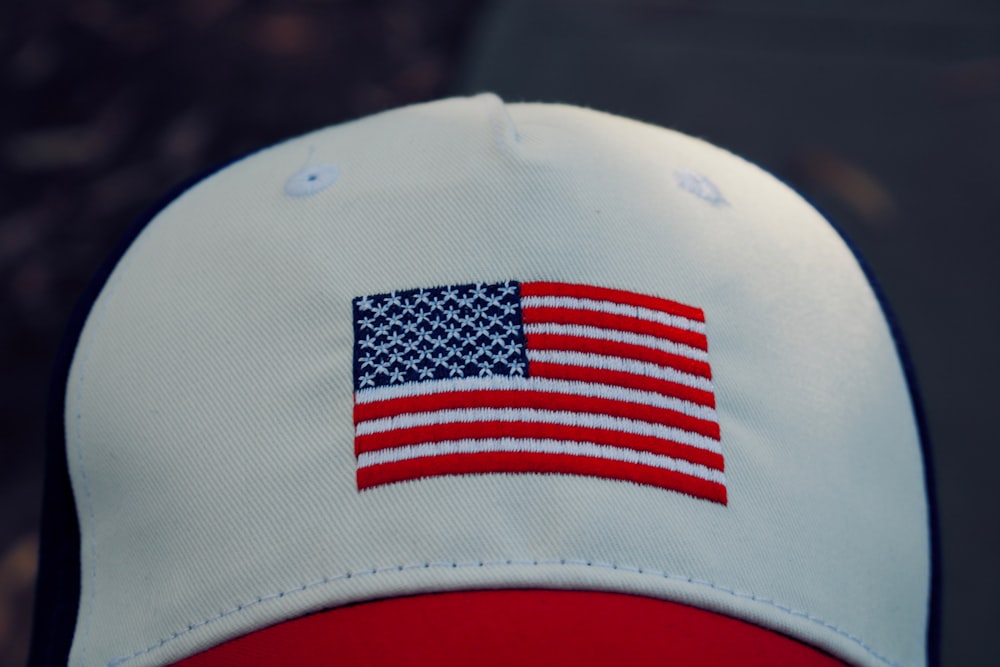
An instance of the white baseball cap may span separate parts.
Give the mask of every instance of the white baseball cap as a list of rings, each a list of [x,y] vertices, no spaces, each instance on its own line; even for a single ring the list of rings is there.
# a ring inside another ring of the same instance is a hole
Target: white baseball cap
[[[592,110],[551,104],[507,104],[490,94],[405,107],[304,135],[239,160],[184,190],[142,224],[101,279],[70,343],[57,439],[66,463],[79,527],[79,602],[63,617],[70,665],[256,664],[623,664],[923,666],[927,664],[932,562],[928,496],[914,401],[891,327],[863,269],[829,222],[790,189],[754,165],[695,137]],[[66,661],[37,625],[34,661]]]

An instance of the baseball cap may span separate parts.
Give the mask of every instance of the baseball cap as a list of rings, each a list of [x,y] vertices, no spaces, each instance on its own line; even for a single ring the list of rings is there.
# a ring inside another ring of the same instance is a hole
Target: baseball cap
[[[705,141],[622,117],[567,105],[506,103],[489,94],[404,107],[308,134],[247,156],[183,189],[137,227],[101,276],[69,337],[53,438],[69,489],[45,508],[79,531],[61,540],[43,534],[41,601],[75,565],[71,604],[38,612],[33,661],[84,665],[361,664],[469,664],[926,665],[932,587],[930,509],[914,399],[891,326],[863,269],[833,227],[803,199],[763,170]]]

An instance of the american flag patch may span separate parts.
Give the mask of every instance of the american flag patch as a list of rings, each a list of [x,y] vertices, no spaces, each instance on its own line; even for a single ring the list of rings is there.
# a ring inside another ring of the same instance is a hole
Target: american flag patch
[[[655,486],[726,504],[724,469],[703,310],[662,298],[609,288],[560,283],[508,281],[419,289],[363,296],[353,299],[354,333],[355,445],[358,489],[432,476],[496,473],[553,473],[592,476]]]

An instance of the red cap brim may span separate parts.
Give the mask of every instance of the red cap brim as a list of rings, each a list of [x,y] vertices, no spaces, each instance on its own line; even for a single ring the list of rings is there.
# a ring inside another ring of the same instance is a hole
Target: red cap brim
[[[586,591],[534,590],[491,590],[420,595],[376,601],[337,608],[275,625],[218,646],[176,663],[184,667],[295,665],[302,667],[326,666],[433,665],[437,667],[535,665],[640,665],[757,666],[844,667],[845,663],[796,640],[737,619],[672,602],[624,594]]]

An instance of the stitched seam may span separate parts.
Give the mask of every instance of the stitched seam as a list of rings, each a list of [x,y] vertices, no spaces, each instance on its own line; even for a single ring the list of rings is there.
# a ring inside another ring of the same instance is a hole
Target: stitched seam
[[[511,139],[515,142],[520,142],[520,135],[503,101],[490,94],[481,98],[488,107],[488,115],[495,144],[500,151],[506,152],[510,149],[507,139],[508,128],[510,128]]]
[[[94,318],[92,328],[80,360],[80,367],[75,396],[77,407],[74,416],[74,429],[73,438],[80,475],[81,488],[86,516],[90,529],[88,539],[91,564],[89,574],[90,586],[86,611],[83,615],[81,653],[81,663],[86,663],[86,658],[90,625],[93,612],[96,586],[97,555],[96,544],[96,521],[89,480],[84,461],[84,447],[82,431],[82,399],[87,378],[87,370],[92,352],[104,319],[108,306],[131,265],[136,251],[144,245],[148,237],[144,229],[126,251],[114,270],[119,274],[98,293],[97,299],[102,299],[99,309],[91,314]]]
[[[94,340],[92,336],[81,359],[81,368],[76,393],[77,409],[74,416],[74,427],[73,438],[76,451],[78,467],[80,471],[81,488],[83,496],[83,504],[86,514],[89,528],[87,540],[90,554],[90,566],[88,574],[90,581],[86,612],[83,617],[81,662],[85,664],[90,625],[90,621],[92,617],[96,584],[96,544],[94,537],[95,517],[89,482],[83,456],[82,419],[82,413],[80,408],[86,371]]]
[[[739,598],[747,599],[770,606],[790,615],[802,618],[833,631],[857,645],[870,655],[891,667],[904,667],[882,655],[858,637],[814,615],[758,595],[739,591],[710,581],[668,573],[660,570],[587,560],[562,558],[541,560],[514,559],[462,562],[427,562],[366,569],[318,579],[287,590],[259,597],[192,624],[167,636],[145,648],[128,655],[114,658],[108,663],[108,667],[115,667],[154,650],[199,628],[256,605],[338,581],[390,572],[399,572],[416,569],[445,568],[451,569],[477,567],[532,566],[567,565],[616,570],[688,583],[711,588]]]

